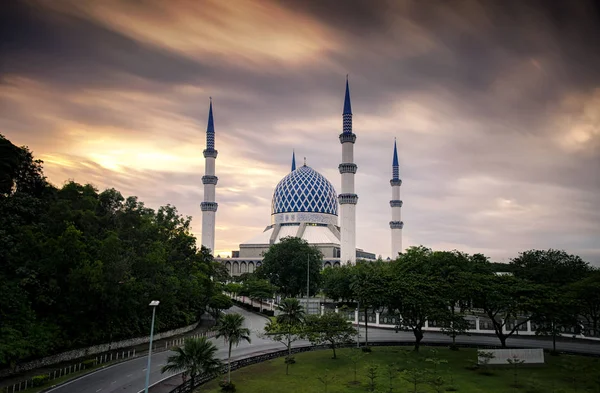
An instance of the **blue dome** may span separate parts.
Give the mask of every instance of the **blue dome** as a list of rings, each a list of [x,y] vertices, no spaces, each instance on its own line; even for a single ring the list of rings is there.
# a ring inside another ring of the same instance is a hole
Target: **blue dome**
[[[302,166],[285,176],[278,184],[275,189],[272,201],[272,214],[284,213],[301,212],[320,213],[329,214],[337,216],[337,194],[331,183],[324,176],[307,166]]]

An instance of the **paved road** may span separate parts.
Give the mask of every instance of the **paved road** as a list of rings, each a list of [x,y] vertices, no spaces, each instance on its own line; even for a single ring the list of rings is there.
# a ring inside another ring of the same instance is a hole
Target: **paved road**
[[[54,393],[110,393],[114,392],[129,393],[138,393],[144,389],[147,356],[122,363],[113,366],[90,374],[72,382],[48,391]],[[267,320],[264,318],[234,306],[230,311],[240,313],[246,317],[246,326],[251,329],[251,343],[242,343],[233,351],[235,358],[259,351],[278,349],[284,349],[283,345],[257,336],[262,331]],[[410,341],[414,337],[411,332],[402,332],[396,333],[392,330],[370,329],[368,333],[369,341],[398,341],[403,340]],[[600,354],[600,343],[566,341],[557,343],[557,349],[567,351]],[[159,369],[165,364],[167,358],[172,352],[166,351],[153,354],[152,359],[150,380],[152,384],[171,375],[169,374],[162,374]],[[552,342],[529,337],[509,339],[507,342],[509,346],[517,346],[551,348]],[[473,336],[457,337],[457,343],[463,343],[487,345],[499,345],[499,340],[493,336]],[[451,341],[448,336],[435,332],[426,332],[423,344],[436,342],[447,343]],[[223,340],[212,339],[219,348],[218,356],[226,360],[227,350]],[[308,345],[307,341],[296,341],[295,346]],[[361,328],[361,342],[365,339]]]

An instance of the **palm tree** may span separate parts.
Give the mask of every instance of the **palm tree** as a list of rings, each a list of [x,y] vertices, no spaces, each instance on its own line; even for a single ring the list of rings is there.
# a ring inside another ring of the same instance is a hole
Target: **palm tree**
[[[187,373],[191,379],[191,387],[190,391],[193,391],[196,376],[214,376],[220,373],[222,369],[222,362],[216,358],[217,347],[204,336],[199,338],[195,338],[186,339],[183,347],[176,347],[172,350],[176,353],[168,357],[166,365],[162,368],[161,372],[164,373],[170,371]]]
[[[291,338],[292,334],[297,327],[303,323],[305,314],[304,309],[300,304],[299,300],[295,298],[285,298],[278,307],[280,313],[276,318],[277,323],[281,325],[286,332],[287,338],[288,355],[286,361],[286,374],[287,376],[289,364],[293,359],[291,355],[291,345],[292,341]]]
[[[228,357],[228,383],[231,383],[231,366],[230,362],[232,349],[232,345],[238,346],[243,341],[251,342],[250,331],[248,328],[243,327],[245,319],[242,315],[235,313],[226,314],[220,318],[217,327],[217,333],[216,338],[224,337],[226,341],[228,341],[229,346]]]
[[[298,299],[294,298],[285,298],[278,307],[280,313],[277,317],[277,323],[284,325],[295,326],[299,324],[303,321],[305,312]]]

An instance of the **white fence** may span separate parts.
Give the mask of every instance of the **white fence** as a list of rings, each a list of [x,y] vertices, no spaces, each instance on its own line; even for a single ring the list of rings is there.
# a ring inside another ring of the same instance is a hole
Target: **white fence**
[[[136,352],[134,348],[133,350],[123,351],[104,354],[93,359],[89,359],[93,362],[86,361],[60,368],[44,374],[40,374],[36,377],[42,377],[47,376],[48,378],[37,386],[46,385],[50,381],[97,366],[102,364],[134,357],[136,356]],[[34,378],[29,378],[5,387],[0,390],[3,393],[13,393],[22,391],[30,388],[35,387]]]
[[[69,351],[28,362],[19,365],[13,370],[7,368],[0,371],[0,378],[21,372],[45,367],[77,359],[91,357],[89,356],[121,349],[128,348],[149,342],[149,336],[145,336],[116,342],[101,344],[85,348]],[[186,333],[196,328],[199,322],[191,325],[168,331],[159,333],[154,335],[154,340],[158,340]]]
[[[508,359],[517,359],[522,361],[526,364],[542,364],[545,362],[544,357],[544,351],[540,347],[535,349],[493,349],[482,351],[478,351],[478,364],[485,363],[485,359],[481,356],[481,352],[489,352],[495,356],[486,363],[491,365],[509,365]]]

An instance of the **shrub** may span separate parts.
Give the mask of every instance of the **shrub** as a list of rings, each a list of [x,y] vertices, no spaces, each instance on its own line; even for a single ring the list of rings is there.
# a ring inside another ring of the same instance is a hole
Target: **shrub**
[[[372,351],[372,349],[370,347],[366,346],[362,347],[361,346],[361,350],[366,353],[371,353]]]
[[[34,387],[38,387],[43,385],[49,380],[49,376],[47,375],[37,375],[32,378],[32,383]]]
[[[285,363],[288,364],[295,364],[296,362],[294,357],[292,356],[287,356],[285,359]]]
[[[453,344],[452,343],[449,347],[450,350],[454,351],[458,351],[459,349],[459,347],[457,345]]]
[[[93,367],[95,364],[95,359],[89,359],[84,361],[83,360],[82,364],[84,367],[84,369],[87,369]]]
[[[236,392],[236,388],[234,383],[225,381],[221,381],[219,384],[220,387],[222,392],[232,392],[230,393]]]

